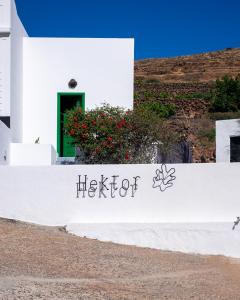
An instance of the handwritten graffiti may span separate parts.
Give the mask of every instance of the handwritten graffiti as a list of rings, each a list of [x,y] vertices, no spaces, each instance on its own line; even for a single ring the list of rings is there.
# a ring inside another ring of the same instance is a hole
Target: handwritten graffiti
[[[87,196],[91,198],[97,197],[98,198],[115,198],[117,194],[121,197],[125,197],[127,196],[134,197],[135,194],[138,188],[138,181],[140,178],[140,176],[135,176],[130,179],[125,178],[121,180],[119,175],[113,175],[108,177],[101,175],[99,180],[93,179],[89,180],[88,175],[78,175],[78,180],[76,184],[77,188],[77,198],[81,197],[84,198]]]
[[[239,225],[240,221],[240,217],[237,217],[237,218],[236,222],[235,220],[232,228],[232,230],[235,230],[236,226]]]
[[[156,176],[153,177],[153,188],[159,188],[161,192],[163,192],[168,188],[172,187],[173,185],[173,181],[177,178],[174,176],[175,172],[175,168],[171,168],[168,170],[167,171],[167,166],[164,164],[162,164],[159,169],[156,170]]]

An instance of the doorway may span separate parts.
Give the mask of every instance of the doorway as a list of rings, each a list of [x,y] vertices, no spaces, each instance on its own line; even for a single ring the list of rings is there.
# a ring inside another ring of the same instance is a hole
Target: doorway
[[[83,93],[58,93],[57,102],[57,150],[59,157],[75,157],[76,153],[75,148],[72,137],[68,135],[64,129],[64,125],[66,121],[66,115],[67,111],[72,109],[78,106],[82,108],[84,111],[85,105],[85,94]]]

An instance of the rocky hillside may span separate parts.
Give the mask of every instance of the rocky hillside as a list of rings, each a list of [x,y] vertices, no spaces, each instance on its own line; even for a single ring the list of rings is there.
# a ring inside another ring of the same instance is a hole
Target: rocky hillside
[[[159,102],[164,104],[171,103],[175,105],[176,109],[176,114],[170,121],[171,125],[174,130],[178,130],[185,135],[187,139],[192,145],[193,162],[211,162],[215,161],[215,140],[214,136],[215,124],[215,120],[219,118],[221,119],[235,117],[240,117],[235,115],[216,115],[208,113],[210,104],[209,96],[214,87],[215,80],[223,77],[224,75],[235,76],[240,73],[240,48],[232,49],[229,48],[224,50],[207,53],[188,56],[183,56],[172,58],[146,59],[135,62],[135,105],[144,102]]]

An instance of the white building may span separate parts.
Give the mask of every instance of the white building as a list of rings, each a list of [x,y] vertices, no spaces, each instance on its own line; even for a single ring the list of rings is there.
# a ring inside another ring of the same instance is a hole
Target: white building
[[[240,119],[233,119],[231,120],[224,120],[216,121],[216,162],[239,162],[240,160]]]
[[[72,150],[67,146],[66,137],[63,130],[63,119],[64,111],[78,104],[86,109],[98,106],[105,102],[113,106],[122,106],[130,109],[133,105],[134,39],[111,39],[65,38],[39,38],[29,37],[17,15],[15,4],[13,0],[0,0],[0,163],[14,165],[51,164],[55,162],[55,153],[60,157],[67,157],[72,156]],[[75,88],[68,86],[71,79],[77,84]],[[34,144],[39,137],[40,144]]]

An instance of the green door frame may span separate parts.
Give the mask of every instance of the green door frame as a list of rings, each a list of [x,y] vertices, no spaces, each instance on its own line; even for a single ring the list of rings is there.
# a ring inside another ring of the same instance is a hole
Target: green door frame
[[[61,96],[77,95],[82,96],[82,108],[84,112],[85,110],[85,93],[81,93],[77,92],[76,93],[72,92],[58,92],[57,95],[57,151],[58,155],[60,155],[61,143],[61,118],[60,113],[61,113],[60,109],[61,105],[60,106]]]

